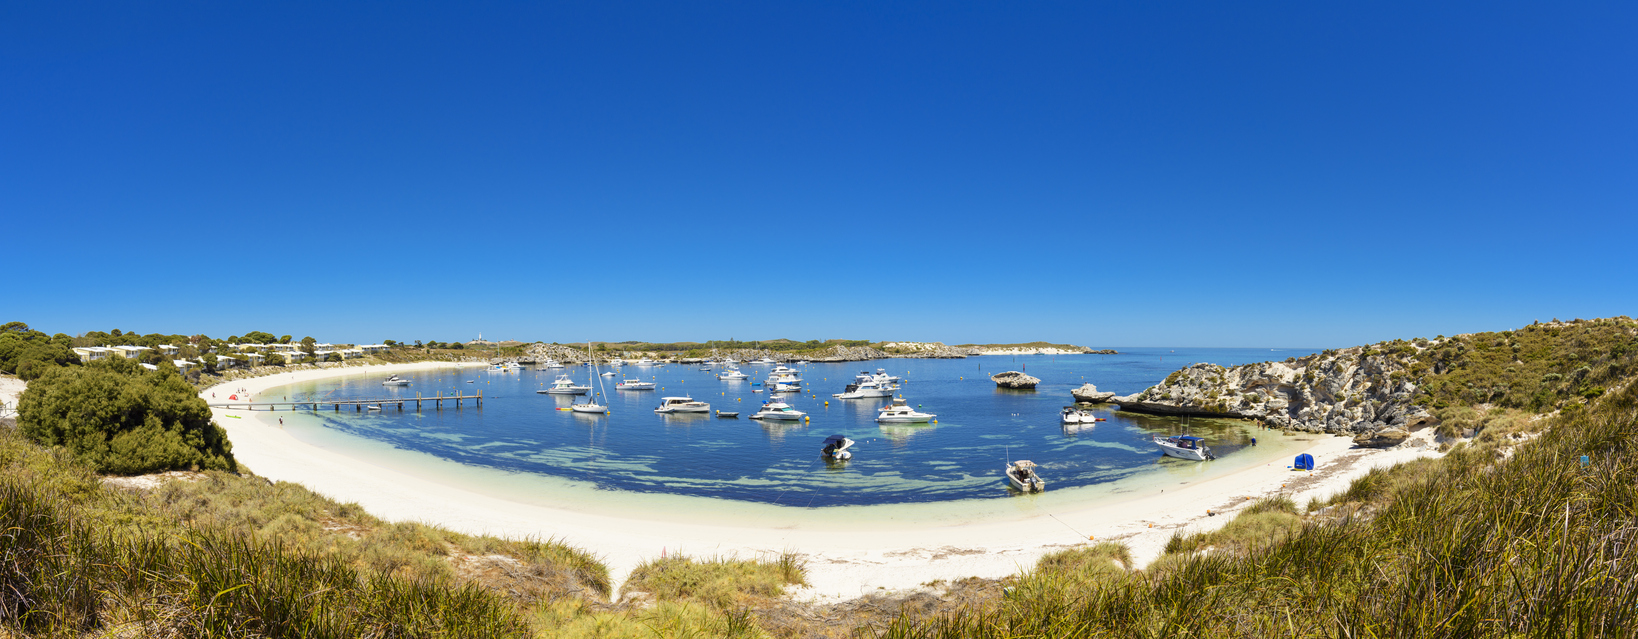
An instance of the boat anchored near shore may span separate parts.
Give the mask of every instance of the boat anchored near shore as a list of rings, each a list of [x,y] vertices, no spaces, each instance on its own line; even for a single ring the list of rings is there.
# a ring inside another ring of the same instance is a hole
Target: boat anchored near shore
[[[1166,456],[1195,461],[1204,461],[1216,458],[1209,447],[1205,446],[1203,438],[1187,435],[1179,435],[1162,438],[1157,434],[1152,440],[1163,452]]]

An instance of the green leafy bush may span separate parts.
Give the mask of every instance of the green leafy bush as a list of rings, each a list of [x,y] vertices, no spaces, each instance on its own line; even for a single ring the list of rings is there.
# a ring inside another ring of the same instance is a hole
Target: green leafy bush
[[[209,469],[230,470],[236,467],[225,431],[211,421],[211,411],[204,401],[196,396],[193,387],[171,369],[147,372],[129,360],[117,359],[81,367],[53,368],[29,384],[19,401],[18,424],[20,433],[38,444],[61,447],[99,473],[132,474],[178,469]]]

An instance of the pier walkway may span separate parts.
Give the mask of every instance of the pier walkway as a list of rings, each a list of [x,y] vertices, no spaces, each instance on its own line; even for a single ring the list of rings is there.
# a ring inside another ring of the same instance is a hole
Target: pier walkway
[[[457,393],[451,396],[439,394],[432,397],[424,397],[418,394],[414,397],[395,396],[391,397],[359,399],[317,399],[269,402],[243,401],[208,403],[209,407],[239,410],[278,410],[282,407],[287,407],[292,411],[304,406],[316,411],[323,405],[331,405],[334,412],[344,405],[355,407],[355,411],[362,412],[366,407],[373,406],[387,407],[394,404],[402,412],[407,404],[413,403],[416,411],[421,411],[423,403],[432,403],[437,411],[443,409],[445,402],[453,402],[456,409],[463,407],[462,401],[470,401],[476,409],[482,407],[483,393],[479,392],[471,395]]]

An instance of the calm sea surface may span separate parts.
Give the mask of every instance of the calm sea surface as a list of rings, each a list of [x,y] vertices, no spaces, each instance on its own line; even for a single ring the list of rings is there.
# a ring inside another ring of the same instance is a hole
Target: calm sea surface
[[[499,374],[477,368],[436,370],[407,374],[411,387],[382,387],[378,376],[323,380],[270,389],[256,399],[413,397],[481,390],[485,396],[483,409],[399,411],[389,404],[382,412],[322,411],[301,416],[311,435],[343,434],[469,466],[588,482],[598,489],[702,497],[801,507],[914,503],[1009,497],[1012,493],[1001,473],[1008,459],[1033,459],[1053,490],[1093,485],[1195,463],[1161,457],[1150,436],[1183,432],[1181,420],[1099,410],[1109,420],[1095,425],[1061,426],[1057,412],[1072,401],[1070,390],[1089,380],[1105,391],[1127,394],[1147,388],[1182,366],[1201,361],[1229,365],[1308,355],[1311,349],[1123,349],[1121,355],[987,356],[958,360],[893,359],[803,366],[806,392],[779,397],[812,417],[807,423],[746,420],[769,395],[752,392],[771,366],[740,366],[750,380],[722,381],[696,366],[623,367],[618,378],[601,378],[610,412],[606,417],[557,410],[584,397],[536,394],[562,372],[586,384],[586,367]],[[885,399],[841,400],[832,398],[861,371],[879,368],[904,379],[900,393],[911,405],[939,416],[935,425],[878,425],[873,418]],[[1222,460],[1241,454],[1257,431],[1242,421],[1193,419],[1188,431],[1204,437]],[[713,409],[741,412],[741,419],[654,414],[660,397],[684,395],[711,403]],[[837,433],[857,441],[852,461],[829,464],[818,455],[824,439]],[[1043,381],[1035,391],[998,390],[988,375],[1007,370],[1023,370]],[[613,383],[624,377],[639,377],[663,387],[652,391],[618,391]]]

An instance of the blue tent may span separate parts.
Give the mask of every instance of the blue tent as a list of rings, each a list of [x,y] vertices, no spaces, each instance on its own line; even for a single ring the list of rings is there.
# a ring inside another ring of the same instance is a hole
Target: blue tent
[[[1314,470],[1314,457],[1310,454],[1305,453],[1296,456],[1294,464],[1294,470]]]

